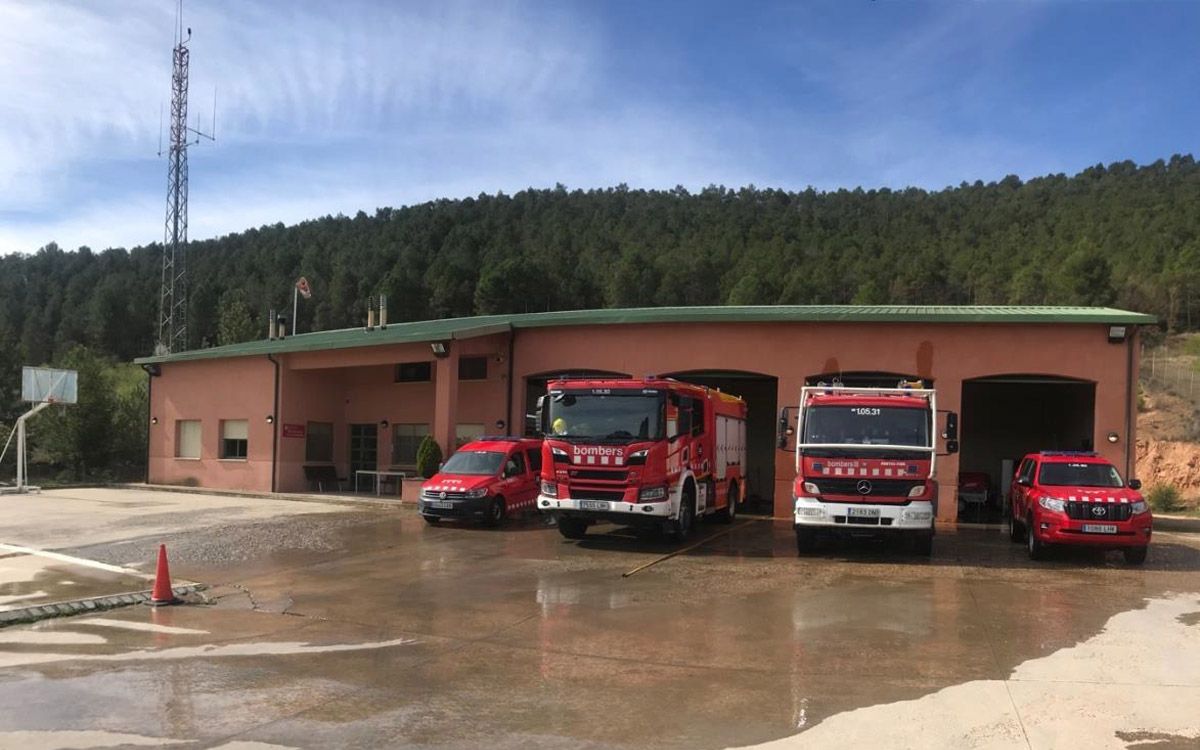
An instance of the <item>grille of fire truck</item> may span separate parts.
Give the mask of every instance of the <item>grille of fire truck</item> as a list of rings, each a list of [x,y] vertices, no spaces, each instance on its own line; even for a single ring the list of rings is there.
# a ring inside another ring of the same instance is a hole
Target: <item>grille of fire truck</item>
[[[572,479],[593,480],[597,480],[619,482],[625,482],[627,477],[627,471],[622,471],[601,470],[593,469],[579,469],[570,471],[570,476]]]
[[[881,518],[877,517],[837,516],[833,516],[833,520],[837,524],[862,525],[879,526],[891,526],[894,519],[886,517]]]
[[[1119,504],[1076,502],[1066,502],[1066,509],[1068,517],[1075,520],[1102,521],[1127,521],[1131,515],[1131,509],[1129,504]],[[1103,512],[1098,514],[1093,511],[1097,508]]]
[[[571,499],[604,500],[611,501],[619,501],[623,500],[624,493],[621,491],[599,490],[593,489],[580,489],[572,487],[570,490]]]
[[[912,488],[923,485],[923,481],[899,480],[890,480],[871,478],[843,478],[833,479],[819,478],[815,482],[822,494],[843,495],[854,496],[858,495],[869,496],[893,496],[907,497]],[[866,493],[859,493],[858,484],[864,480],[870,483],[870,491]]]

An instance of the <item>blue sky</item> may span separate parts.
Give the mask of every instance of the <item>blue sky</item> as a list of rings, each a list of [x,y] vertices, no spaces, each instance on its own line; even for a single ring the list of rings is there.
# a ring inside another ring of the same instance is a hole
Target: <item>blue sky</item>
[[[207,238],[265,224],[455,197],[554,185],[659,187],[752,184],[793,189],[868,186],[940,188],[966,181],[1078,171],[1091,164],[1129,159],[1142,163],[1196,150],[1200,132],[1200,2],[916,2],[853,0],[797,3],[647,2],[285,2],[188,0],[184,21],[193,28],[191,110],[207,122],[217,90],[217,143],[191,149],[191,238]],[[30,252],[53,240],[65,248],[131,246],[161,240],[167,164],[157,157],[160,107],[168,102],[174,2],[0,0],[0,252]]]

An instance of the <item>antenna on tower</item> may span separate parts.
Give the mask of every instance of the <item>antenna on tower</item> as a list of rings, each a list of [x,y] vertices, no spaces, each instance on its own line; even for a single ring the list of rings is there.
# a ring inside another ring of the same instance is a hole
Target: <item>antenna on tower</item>
[[[161,282],[158,337],[154,352],[159,355],[187,349],[187,297],[186,256],[188,217],[188,174],[187,149],[203,139],[215,140],[214,135],[200,131],[187,125],[187,107],[190,54],[188,47],[192,30],[183,26],[183,0],[178,0],[171,90],[171,114],[168,151],[168,182]],[[215,126],[215,89],[213,121]]]

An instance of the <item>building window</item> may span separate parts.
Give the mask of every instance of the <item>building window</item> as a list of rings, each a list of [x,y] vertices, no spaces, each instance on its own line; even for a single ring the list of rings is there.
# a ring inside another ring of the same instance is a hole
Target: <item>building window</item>
[[[197,420],[176,420],[176,446],[175,457],[180,458],[197,459],[201,458],[201,422]]]
[[[402,467],[415,467],[418,448],[423,438],[429,434],[430,429],[428,424],[395,424],[393,432],[391,465]]]
[[[478,439],[484,435],[484,424],[464,423],[456,425],[455,436],[455,445],[456,449],[467,443]]]
[[[221,428],[221,437],[219,457],[223,459],[246,459],[248,452],[248,422],[244,420],[222,420],[220,424]]]
[[[471,356],[459,358],[458,373],[459,380],[487,380],[487,370],[488,356]]]
[[[432,378],[432,363],[428,361],[423,362],[411,362],[398,364],[395,368],[395,382],[429,382]]]
[[[309,421],[306,427],[306,445],[305,460],[311,462],[333,462],[333,423],[315,422]]]

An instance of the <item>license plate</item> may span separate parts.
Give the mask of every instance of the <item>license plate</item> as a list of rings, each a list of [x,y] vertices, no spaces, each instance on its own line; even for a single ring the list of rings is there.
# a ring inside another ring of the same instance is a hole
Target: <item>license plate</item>
[[[608,501],[590,500],[580,500],[580,508],[583,510],[606,511],[610,509],[610,504]]]
[[[869,508],[849,507],[847,510],[847,515],[853,517],[876,518],[880,517],[881,513],[880,508]]]
[[[425,505],[430,508],[445,509],[449,509],[453,507],[453,503],[446,501],[426,501]]]
[[[1084,533],[1115,534],[1117,533],[1117,526],[1110,524],[1083,524],[1082,529]]]

